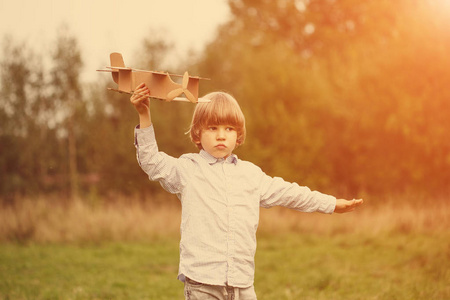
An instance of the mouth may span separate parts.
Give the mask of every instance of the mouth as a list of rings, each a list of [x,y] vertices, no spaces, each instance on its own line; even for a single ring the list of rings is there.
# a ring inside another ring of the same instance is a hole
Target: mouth
[[[214,147],[220,149],[224,149],[227,147],[223,144],[219,144]]]

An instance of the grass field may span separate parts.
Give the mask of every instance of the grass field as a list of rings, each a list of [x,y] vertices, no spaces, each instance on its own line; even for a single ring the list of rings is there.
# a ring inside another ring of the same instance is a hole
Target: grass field
[[[355,236],[321,237],[291,233],[275,236],[260,236],[256,260],[257,265],[255,286],[259,299],[450,299],[450,235],[394,235],[372,238]],[[0,246],[0,299],[183,299],[183,285],[176,280],[178,261],[178,239],[159,239],[149,243],[136,243],[66,244],[26,245],[8,244]]]
[[[262,210],[256,259],[255,288],[259,299],[450,299],[450,215],[446,201],[408,205],[404,202],[387,201],[383,206],[370,204],[354,213],[343,215],[302,214],[282,209]],[[23,201],[18,205],[0,207],[0,299],[183,299],[183,285],[177,281],[179,208],[176,204],[158,205],[119,201],[115,203],[97,204],[82,202],[60,205],[48,200]]]

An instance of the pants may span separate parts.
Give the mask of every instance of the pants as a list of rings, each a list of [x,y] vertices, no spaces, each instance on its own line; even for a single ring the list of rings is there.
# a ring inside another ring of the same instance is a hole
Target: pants
[[[197,282],[186,278],[184,292],[186,300],[257,300],[257,298],[254,290],[254,286],[246,288],[239,288],[228,286],[222,286],[208,285]]]

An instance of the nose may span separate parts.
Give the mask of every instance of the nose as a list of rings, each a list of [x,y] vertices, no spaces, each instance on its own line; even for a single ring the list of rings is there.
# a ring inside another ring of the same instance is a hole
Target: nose
[[[224,140],[225,138],[225,129],[221,128],[218,128],[216,137],[218,141],[219,140]]]

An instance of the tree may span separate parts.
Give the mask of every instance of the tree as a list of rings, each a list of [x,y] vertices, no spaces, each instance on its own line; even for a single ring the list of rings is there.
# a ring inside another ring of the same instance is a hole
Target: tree
[[[68,33],[65,27],[59,34],[56,44],[56,48],[53,54],[54,67],[51,73],[52,77],[52,81],[53,93],[52,97],[59,107],[57,113],[63,116],[63,129],[60,133],[67,137],[68,147],[68,164],[70,188],[70,194],[72,198],[77,197],[79,187],[77,165],[77,134],[76,130],[77,112],[80,108],[82,104],[82,94],[79,76],[82,66],[81,54],[78,45],[77,40]],[[56,114],[54,117],[57,118]]]
[[[45,186],[49,171],[56,168],[55,160],[58,156],[58,152],[54,148],[46,145],[55,144],[56,139],[54,131],[49,126],[48,116],[52,114],[52,102],[48,94],[48,86],[41,58],[28,48],[26,44],[18,44],[11,38],[4,38],[2,60],[0,67],[1,92],[0,116],[1,120],[0,137],[1,152],[0,161],[0,175],[2,179],[0,185],[0,195],[11,200],[17,195],[21,195],[34,193]]]
[[[367,192],[372,194],[413,189],[422,191],[432,189],[440,193],[447,188],[448,174],[442,170],[450,165],[444,155],[448,148],[448,139],[443,137],[443,127],[450,119],[445,103],[447,98],[444,85],[450,72],[441,66],[448,64],[449,39],[448,20],[435,4],[427,0],[407,1],[376,1],[332,0],[279,1],[229,0],[233,16],[219,31],[217,37],[206,49],[199,67],[200,75],[213,78],[207,89],[226,89],[232,92],[240,102],[247,117],[250,140],[245,151],[267,171],[327,191],[353,195]],[[290,157],[285,164],[280,157]],[[423,43],[427,38],[433,43]]]
[[[0,166],[1,173],[3,178],[0,183],[2,195],[11,198],[19,191],[23,191],[28,176],[26,176],[26,165],[30,162],[28,157],[24,155],[20,156],[18,154],[24,143],[24,139],[31,127],[29,113],[27,109],[28,95],[26,90],[29,85],[31,71],[27,63],[28,59],[23,47],[13,45],[12,39],[5,39],[2,58],[1,69],[1,90],[2,100],[0,106],[0,115],[2,125],[0,131],[1,145],[2,151]]]

